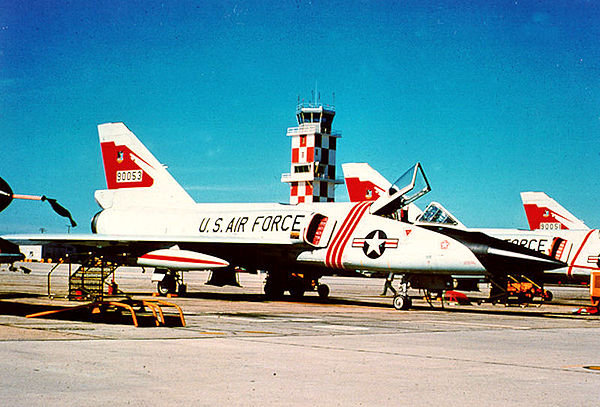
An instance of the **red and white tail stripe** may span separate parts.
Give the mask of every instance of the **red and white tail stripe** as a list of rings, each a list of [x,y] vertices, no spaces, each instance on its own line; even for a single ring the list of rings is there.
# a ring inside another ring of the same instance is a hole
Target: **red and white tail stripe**
[[[342,260],[342,256],[345,248],[353,233],[360,221],[372,202],[361,202],[352,207],[328,248],[326,255],[325,262],[327,267],[343,269]]]

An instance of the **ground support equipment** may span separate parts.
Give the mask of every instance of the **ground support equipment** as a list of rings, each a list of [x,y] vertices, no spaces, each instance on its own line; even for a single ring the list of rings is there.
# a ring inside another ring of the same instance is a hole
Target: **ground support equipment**
[[[127,299],[122,301],[96,301],[78,306],[74,307],[67,307],[56,310],[45,311],[32,314],[26,315],[27,318],[31,318],[47,316],[62,313],[80,311],[89,311],[92,317],[100,322],[104,319],[110,320],[110,317],[119,317],[124,316],[123,312],[130,315],[134,326],[138,327],[140,318],[149,318],[153,323],[149,324],[157,327],[162,326],[171,326],[172,323],[177,322],[172,326],[180,326],[185,327],[185,321],[182,309],[178,305],[168,302],[160,300],[135,300]],[[165,313],[163,308],[174,308],[177,313]]]

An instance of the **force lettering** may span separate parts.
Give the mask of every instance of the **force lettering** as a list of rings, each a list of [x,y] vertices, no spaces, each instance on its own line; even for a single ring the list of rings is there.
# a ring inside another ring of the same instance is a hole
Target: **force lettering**
[[[547,239],[514,239],[510,238],[505,240],[511,243],[525,247],[530,249],[540,251],[538,252],[543,252],[548,249],[547,245],[548,241]]]
[[[217,217],[213,218],[209,217],[202,218],[198,230],[202,233],[241,233],[264,232],[284,232],[289,231],[300,232],[300,227],[305,216],[304,214],[292,215],[259,215],[254,217],[240,216],[229,218]]]

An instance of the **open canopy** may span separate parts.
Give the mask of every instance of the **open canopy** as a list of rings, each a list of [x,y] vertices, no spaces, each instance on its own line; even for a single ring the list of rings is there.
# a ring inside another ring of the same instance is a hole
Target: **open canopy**
[[[416,163],[394,182],[385,195],[380,197],[371,207],[371,213],[378,215],[390,215],[429,192],[431,189],[420,163]]]

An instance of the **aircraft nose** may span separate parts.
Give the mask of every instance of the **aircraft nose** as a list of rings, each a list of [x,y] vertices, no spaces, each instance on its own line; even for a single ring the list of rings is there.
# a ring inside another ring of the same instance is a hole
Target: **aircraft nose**
[[[526,273],[537,273],[567,266],[567,264],[542,253],[499,239],[490,236],[481,232],[476,232],[432,225],[424,227],[426,228],[448,236],[459,241],[471,250],[471,251],[484,266],[489,271],[520,271]]]

